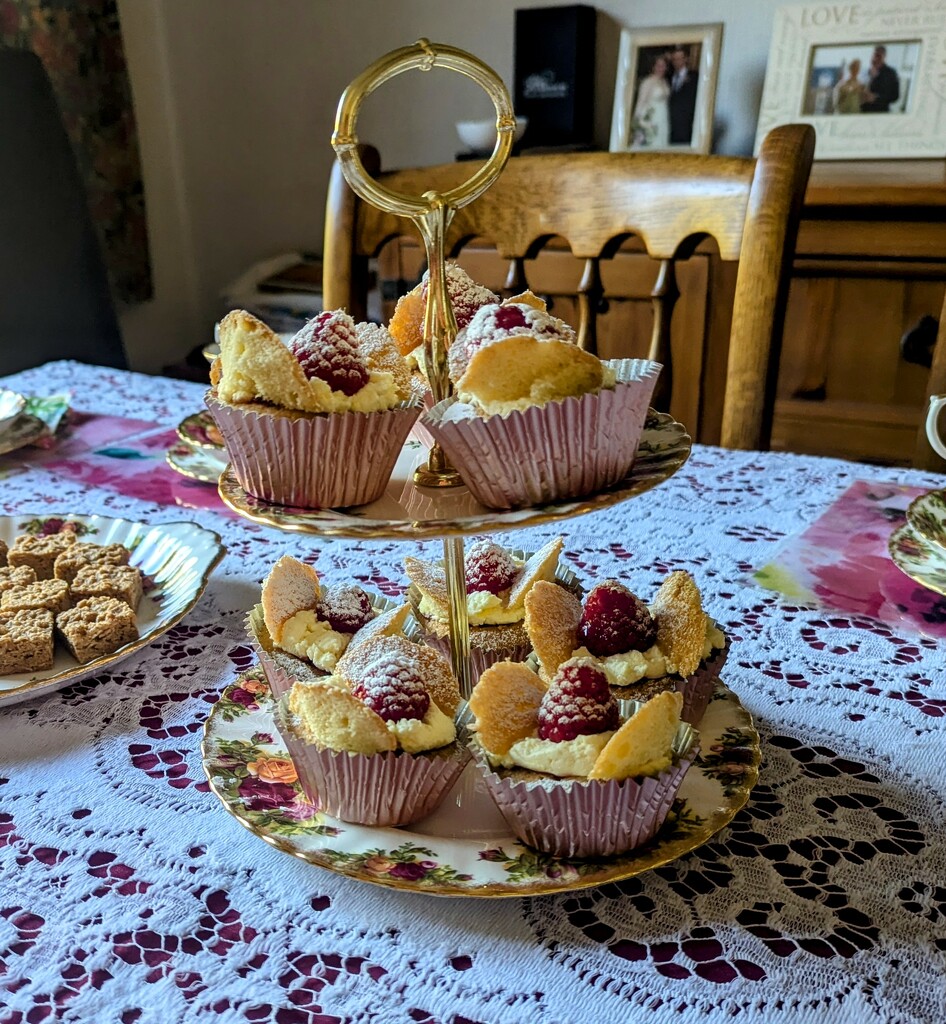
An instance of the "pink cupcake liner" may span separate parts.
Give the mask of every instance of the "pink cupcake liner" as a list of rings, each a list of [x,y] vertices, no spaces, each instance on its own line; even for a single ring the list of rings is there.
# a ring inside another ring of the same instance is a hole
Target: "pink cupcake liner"
[[[716,686],[719,675],[728,656],[730,646],[728,635],[724,647],[711,653],[710,657],[703,661],[692,675],[684,679],[679,680],[676,686],[677,691],[683,694],[684,702],[681,717],[683,721],[696,725],[700,722]]]
[[[275,722],[297,771],[300,783],[307,796],[324,812],[342,820],[363,825],[384,827],[408,824],[427,816],[442,802],[459,777],[471,755],[468,749],[455,743],[441,753],[419,754],[392,751],[369,755],[321,749],[302,740],[294,733],[287,707],[287,698],[283,697],[277,707]]]
[[[241,487],[250,494],[268,502],[305,508],[332,508],[366,504],[382,495],[405,439],[420,412],[420,405],[405,403],[390,410],[368,413],[310,414],[271,410],[259,405],[243,407],[222,404],[211,390],[204,399],[225,441],[233,470]]]
[[[409,433],[408,437],[418,442],[427,449],[433,446],[434,442],[434,438],[419,418],[412,427]],[[422,392],[422,399],[423,411],[427,411],[432,408],[434,404],[432,391],[429,386],[425,386]]]
[[[665,820],[687,772],[697,755],[700,746],[691,726],[682,726],[677,738],[689,740],[688,745],[667,770],[654,777],[605,781],[545,778],[523,781],[499,773],[491,768],[481,752],[475,755],[490,793],[509,827],[521,841],[543,852],[564,858],[606,857],[623,853],[642,845],[653,837]]]
[[[651,360],[610,360],[617,375],[616,387],[503,415],[450,418],[449,411],[457,402],[449,398],[421,416],[421,422],[439,442],[475,498],[488,507],[502,509],[584,495],[616,484],[626,476],[633,464],[651,397],[661,366]]]

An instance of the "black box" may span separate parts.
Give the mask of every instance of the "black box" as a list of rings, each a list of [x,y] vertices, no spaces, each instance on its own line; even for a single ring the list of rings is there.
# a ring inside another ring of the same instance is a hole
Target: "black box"
[[[577,5],[562,7],[522,9],[515,12],[515,112],[530,119],[523,141],[524,146],[571,146],[591,143],[594,129],[594,97],[596,10],[592,6]]]

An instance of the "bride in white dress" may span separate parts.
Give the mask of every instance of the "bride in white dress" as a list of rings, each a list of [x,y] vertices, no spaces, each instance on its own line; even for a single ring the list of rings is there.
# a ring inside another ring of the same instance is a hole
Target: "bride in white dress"
[[[651,73],[640,82],[632,123],[632,149],[665,148],[669,146],[669,107],[670,85],[667,78],[668,64],[664,57],[660,56],[655,58]]]

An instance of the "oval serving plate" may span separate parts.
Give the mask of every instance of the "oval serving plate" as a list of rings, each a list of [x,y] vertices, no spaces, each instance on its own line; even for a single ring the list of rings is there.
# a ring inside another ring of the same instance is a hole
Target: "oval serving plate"
[[[79,540],[102,544],[121,543],[131,550],[130,564],[139,568],[152,584],[143,596],[137,612],[139,638],[112,653],[85,663],[78,662],[57,643],[53,667],[44,671],[0,676],[0,706],[9,705],[50,692],[103,671],[147,645],[179,621],[198,601],[214,568],[222,558],[225,550],[219,535],[195,524],[186,522],[153,525],[95,515],[87,516],[70,515],[60,516],[28,514],[0,517],[0,538],[11,546],[18,534],[46,534],[69,530],[75,532]]]
[[[349,824],[320,813],[303,794],[273,721],[275,703],[258,669],[249,671],[224,691],[205,724],[202,752],[204,768],[215,796],[249,831],[274,847],[323,868],[367,882],[431,895],[475,897],[522,897],[590,887],[627,878],[669,862],[706,842],[729,822],[746,801],[759,776],[760,743],[751,718],[734,693],[719,682],[700,726],[702,754],[687,774],[670,817],[652,842],[621,857],[593,860],[565,860],[542,854],[518,842],[509,830],[471,762],[444,803],[424,821],[400,828],[373,828]]]
[[[917,532],[908,521],[893,532],[888,543],[888,550],[894,563],[901,571],[915,582],[927,589],[946,596],[946,551]]]
[[[907,509],[907,520],[914,532],[927,541],[939,548],[944,559],[946,559],[946,488],[930,491],[916,498]]]
[[[374,502],[350,509],[304,509],[267,503],[248,494],[238,483],[231,467],[220,476],[219,493],[226,506],[252,521],[290,531],[324,536],[401,539],[441,538],[445,536],[523,528],[589,513],[624,501],[663,483],[682,467],[690,455],[692,441],[684,427],[665,413],[651,413],[642,435],[635,462],[628,476],[610,489],[579,498],[573,498],[507,511],[491,510],[478,503],[465,486],[438,490],[414,485],[413,469],[427,460],[427,449],[415,440],[407,439],[383,496]]]

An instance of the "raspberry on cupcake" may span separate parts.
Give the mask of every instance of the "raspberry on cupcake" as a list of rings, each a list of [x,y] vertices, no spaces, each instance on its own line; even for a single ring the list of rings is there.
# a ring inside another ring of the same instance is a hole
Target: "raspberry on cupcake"
[[[415,646],[399,637],[375,637],[370,657],[349,664],[349,674],[296,683],[280,700],[276,721],[308,796],[326,812],[347,821],[379,826],[402,825],[426,816],[437,806],[458,778],[469,758],[469,750],[459,745],[453,717],[460,697],[455,679],[452,688],[442,685],[449,666],[435,651],[428,652],[443,664],[418,663],[405,648]]]
[[[211,370],[212,387],[205,400],[222,434],[239,484],[250,494],[275,503],[305,507],[333,507],[361,504],[374,500],[383,492],[400,449],[420,410],[420,396],[411,383],[409,370],[389,335],[376,325],[357,324],[343,311],[326,311],[313,318],[286,344],[263,323],[245,311],[235,310],[223,319],[219,329],[221,352]]]
[[[470,699],[474,736],[473,747],[489,790],[509,826],[521,840],[545,852],[564,857],[607,856],[624,852],[650,840],[663,822],[696,752],[696,732],[680,720],[682,696],[667,690],[623,716],[601,664],[590,655],[568,659],[558,669],[547,688],[525,665],[503,662],[492,665],[480,678]]]
[[[323,589],[316,571],[310,566],[289,556],[283,556],[274,565],[262,586],[261,604],[248,615],[247,628],[274,696],[278,698],[298,679],[317,679],[333,672],[339,660],[352,645],[357,646],[379,635],[399,633],[409,611],[407,604],[379,612],[372,603],[372,597],[358,585],[341,585]]]
[[[513,299],[482,305],[458,334],[447,357],[456,395],[426,412],[419,423],[439,442],[475,498],[490,508],[509,508],[587,494],[616,484],[626,476],[633,464],[649,403],[660,365],[646,360],[603,361],[578,347],[573,328],[548,313],[543,302],[527,292]]]
[[[580,603],[572,594],[538,584],[525,600],[525,627],[538,659],[542,678],[552,679],[561,663],[574,655],[589,654],[599,659],[611,685],[620,695],[638,698],[672,687],[684,695],[683,720],[696,724],[701,718],[729,649],[724,634],[703,610],[701,594],[690,574],[679,570],[668,575],[649,606],[618,580],[607,580],[594,586]]]
[[[523,623],[525,611],[525,597],[538,581],[552,581],[555,577],[564,540],[560,537],[549,542],[527,559],[520,558],[488,539],[477,540],[467,548],[465,559],[466,589],[473,677],[477,678],[489,664],[499,660],[522,660],[527,657],[531,648]],[[414,614],[424,631],[426,642],[449,657],[451,652],[449,632],[449,596],[445,570],[442,564],[409,557],[405,561],[405,568],[411,583],[408,594]]]

